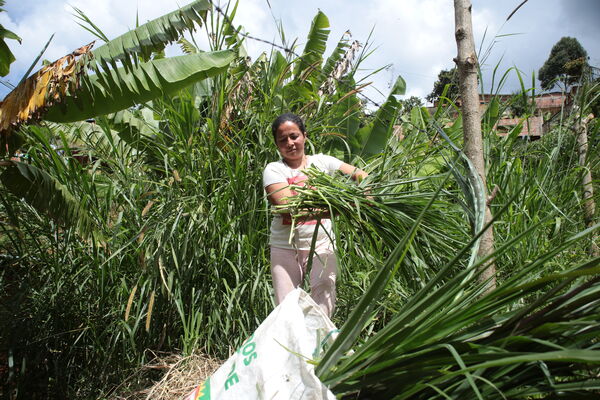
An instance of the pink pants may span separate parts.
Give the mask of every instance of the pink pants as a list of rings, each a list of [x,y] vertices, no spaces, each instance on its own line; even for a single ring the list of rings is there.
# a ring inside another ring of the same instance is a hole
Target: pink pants
[[[271,269],[275,294],[275,300],[276,304],[280,304],[287,294],[302,284],[306,273],[310,250],[299,250],[271,247]],[[311,297],[330,318],[333,313],[335,305],[335,285],[337,270],[336,256],[331,249],[321,251],[317,248],[312,260],[312,267],[310,273],[310,279]]]

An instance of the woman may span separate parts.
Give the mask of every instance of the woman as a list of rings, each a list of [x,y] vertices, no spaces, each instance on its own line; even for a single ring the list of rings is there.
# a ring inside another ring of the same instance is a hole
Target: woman
[[[318,226],[317,238],[310,277],[311,296],[327,315],[331,317],[335,304],[335,283],[337,271],[337,264],[333,246],[333,233],[331,227],[331,221],[323,216],[319,226],[316,220],[297,221],[293,233],[291,216],[278,214],[274,217],[271,226],[270,244],[271,250],[271,267],[276,305],[282,302],[286,295],[301,284],[305,276],[314,230]],[[366,177],[367,173],[333,157],[321,154],[305,155],[306,130],[301,118],[291,113],[285,113],[276,118],[272,125],[272,132],[277,147],[282,157],[280,161],[269,163],[263,172],[263,184],[270,203],[274,205],[286,205],[286,199],[294,195],[289,185],[297,185],[302,186],[307,178],[302,171],[306,168],[313,167],[330,174],[338,170],[356,180],[361,180]]]

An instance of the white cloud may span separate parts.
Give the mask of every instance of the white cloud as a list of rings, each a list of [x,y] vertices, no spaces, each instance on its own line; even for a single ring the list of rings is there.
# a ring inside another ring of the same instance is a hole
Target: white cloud
[[[452,67],[456,51],[454,39],[454,13],[452,2],[445,0],[329,0],[268,0],[274,9],[269,10],[266,0],[241,0],[234,24],[244,26],[245,31],[255,36],[280,43],[276,24],[271,15],[281,20],[288,42],[298,38],[297,52],[301,52],[312,19],[320,8],[329,18],[331,23],[329,52],[346,30],[350,30],[354,38],[364,43],[373,28],[373,33],[370,42],[375,50],[362,64],[362,74],[366,74],[391,63],[391,68],[369,78],[374,87],[366,90],[367,95],[380,103],[387,94],[389,82],[393,81],[398,73],[407,81],[407,94],[423,97],[430,92],[440,70]],[[72,4],[83,10],[110,37],[114,37],[134,26],[137,11],[141,23],[176,9],[180,3],[187,4],[189,0],[44,0],[20,0],[18,4],[11,2],[5,6],[7,13],[0,13],[0,23],[24,38],[21,46],[8,41],[18,60],[11,68],[10,82],[16,83],[53,32],[57,34],[44,56],[48,59],[56,59],[87,43],[94,38],[75,23],[68,4]],[[505,24],[506,17],[521,1],[492,2],[481,0],[473,0],[473,20],[476,43],[478,47],[487,28],[486,43],[494,42],[491,54],[483,68],[485,74],[489,74],[500,58],[504,57],[499,69],[503,72],[514,64],[527,73],[539,69],[545,60],[552,45],[562,36],[577,36],[590,54],[592,60],[598,60],[600,50],[597,38],[585,36],[578,24],[560,23],[561,0],[548,0],[544,2],[528,2]],[[270,46],[247,39],[246,47],[254,58]],[[510,92],[516,85],[516,78],[511,78],[504,91]],[[202,46],[207,46],[206,38],[201,33],[194,35]],[[494,37],[498,34],[523,33],[517,36]],[[174,54],[179,50],[171,48],[167,54]]]
[[[237,14],[234,19],[233,23],[236,28],[243,25],[243,32],[259,38],[262,38],[279,43],[275,28],[274,23],[268,10],[264,0],[246,0],[240,2]],[[245,46],[249,54],[255,57],[265,51],[269,52],[270,46],[266,44],[252,40],[246,40]]]
[[[451,65],[454,52],[453,43],[453,12],[451,2],[443,0],[432,0],[420,1],[416,0],[402,1],[387,0],[378,2],[376,6],[369,11],[369,19],[377,23],[375,40],[382,41],[381,52],[374,58],[380,62],[389,62],[393,63],[395,71],[404,77],[407,82],[407,89],[410,94],[424,97],[431,89],[431,82],[437,75],[438,69],[432,71],[429,66],[436,64]]]

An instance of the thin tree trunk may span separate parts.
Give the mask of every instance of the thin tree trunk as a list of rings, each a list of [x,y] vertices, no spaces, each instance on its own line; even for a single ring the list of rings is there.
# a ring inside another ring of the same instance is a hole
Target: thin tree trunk
[[[590,120],[594,118],[593,114],[591,114],[586,117],[582,118],[577,128],[577,141],[578,147],[579,165],[584,172],[582,178],[583,206],[585,226],[590,227],[594,224],[595,206],[591,171],[587,163],[588,142],[587,131],[587,127]],[[598,236],[594,233],[591,238],[591,243],[588,250],[589,256],[596,257],[600,256],[600,249],[595,242],[597,237]]]
[[[455,35],[458,52],[457,58],[453,59],[456,63],[459,77],[459,88],[463,120],[464,152],[471,161],[482,179],[484,192],[484,196],[487,196],[485,166],[483,154],[483,142],[481,130],[481,120],[479,108],[478,79],[478,63],[473,36],[471,10],[472,6],[470,0],[454,0],[455,20]],[[494,239],[492,226],[482,235],[478,254],[481,259],[494,251]],[[496,287],[495,274],[495,266],[492,261],[484,266],[479,281],[488,281],[487,291]],[[485,221],[486,225],[492,218],[490,209],[486,204]]]

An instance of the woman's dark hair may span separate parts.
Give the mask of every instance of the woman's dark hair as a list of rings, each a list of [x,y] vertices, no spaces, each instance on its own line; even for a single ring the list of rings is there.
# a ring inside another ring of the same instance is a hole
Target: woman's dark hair
[[[275,140],[276,140],[276,135],[277,131],[281,124],[289,121],[295,123],[299,128],[302,133],[306,133],[306,131],[303,120],[297,115],[289,112],[280,115],[273,121],[272,126],[272,133]]]

